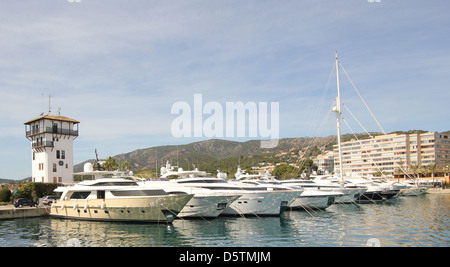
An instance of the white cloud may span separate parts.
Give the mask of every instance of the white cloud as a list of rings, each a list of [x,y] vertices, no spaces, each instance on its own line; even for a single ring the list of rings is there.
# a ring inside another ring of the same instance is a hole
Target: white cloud
[[[333,63],[334,49],[338,49],[343,64],[381,122],[386,121],[392,131],[397,127],[416,128],[419,118],[424,128],[439,128],[439,121],[445,121],[448,77],[450,67],[448,29],[449,18],[445,12],[447,4],[442,2],[430,4],[423,1],[369,3],[365,1],[201,1],[123,1],[117,0],[105,1],[83,0],[79,3],[70,3],[64,0],[47,2],[30,1],[2,1],[0,9],[0,94],[2,101],[0,108],[0,138],[8,138],[17,134],[23,135],[23,123],[47,109],[47,94],[53,95],[53,113],[60,105],[63,115],[81,120],[81,134],[76,145],[91,150],[85,146],[117,147],[116,151],[176,142],[170,133],[170,124],[174,117],[170,113],[171,105],[178,101],[192,102],[194,93],[203,93],[204,101],[256,101],[280,101],[280,136],[301,136],[317,133],[309,128],[311,124],[308,120],[315,111]],[[349,92],[344,92],[345,102],[350,105],[356,97]],[[326,103],[333,101],[335,88],[330,90]],[[437,116],[441,120],[426,120],[427,116]],[[134,139],[127,142],[119,142],[126,139]]]

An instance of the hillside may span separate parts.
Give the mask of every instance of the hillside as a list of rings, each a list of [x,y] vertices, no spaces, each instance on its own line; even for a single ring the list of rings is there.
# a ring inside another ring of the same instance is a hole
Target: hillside
[[[23,183],[31,180],[31,177],[29,177],[22,179],[18,180],[10,179],[0,178],[0,183],[5,183],[9,184],[18,183]]]
[[[249,164],[257,164],[263,161],[285,160],[280,154],[293,154],[298,156],[300,151],[307,152],[307,150],[319,152],[331,148],[336,139],[333,135],[328,137],[312,138],[295,138],[281,139],[277,147],[270,149],[264,149],[260,148],[260,141],[255,140],[244,142],[237,142],[224,140],[214,139],[183,145],[163,146],[140,149],[131,152],[113,156],[117,162],[129,161],[132,171],[151,170],[155,170],[156,166],[156,161],[158,161],[158,168],[168,160],[174,165],[178,165],[185,169],[192,169],[194,165],[204,170],[214,172],[220,167],[223,171],[231,168],[234,172],[240,162],[243,167]],[[73,171],[77,172],[82,171],[85,161],[75,166]],[[92,159],[87,161],[93,162]]]
[[[260,141],[256,140],[244,142],[239,142],[215,139],[197,142],[185,145],[162,146],[139,149],[131,152],[113,156],[118,163],[126,161],[130,162],[131,170],[135,172],[146,170],[153,172],[158,169],[168,161],[173,165],[176,165],[186,170],[193,169],[194,165],[200,169],[215,174],[219,169],[229,174],[234,174],[239,163],[243,169],[249,169],[252,167],[264,162],[276,163],[283,162],[293,163],[298,162],[311,156],[315,156],[327,151],[331,151],[336,143],[336,136],[308,138],[310,137],[297,138],[291,138],[281,139],[277,147],[270,149],[264,149],[260,148]],[[81,172],[86,161],[74,166],[74,172]],[[342,135],[342,141],[345,142],[355,138],[352,134]],[[367,134],[357,134],[359,139],[368,139]],[[408,133],[420,131],[421,130],[414,130],[407,132],[396,132],[399,133]],[[382,133],[371,133],[373,137]],[[103,159],[112,155],[101,155]],[[95,162],[92,159],[88,162]]]
[[[235,172],[239,163],[244,170],[263,162],[269,162],[273,163],[284,162],[295,163],[311,156],[315,156],[324,152],[332,150],[334,144],[336,144],[336,136],[329,136],[327,137],[316,137],[290,138],[280,139],[277,147],[270,149],[264,149],[260,147],[260,140],[255,140],[244,142],[239,142],[216,139],[207,140],[184,145],[161,146],[135,150],[131,152],[112,156],[117,162],[129,161],[132,171],[137,172],[144,170],[148,170],[154,172],[157,166],[159,168],[168,161],[173,165],[176,165],[185,169],[193,169],[194,165],[200,169],[208,172],[215,173],[219,169],[230,174]],[[79,172],[83,170],[84,163],[95,161],[93,159],[74,165],[74,172]],[[345,141],[352,139],[354,135],[343,135],[342,138]],[[103,159],[111,155],[101,155]]]

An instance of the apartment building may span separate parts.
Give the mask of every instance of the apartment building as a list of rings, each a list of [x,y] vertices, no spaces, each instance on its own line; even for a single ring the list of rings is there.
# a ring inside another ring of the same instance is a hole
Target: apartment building
[[[332,173],[334,169],[334,156],[332,151],[330,152],[325,154],[319,155],[315,158],[313,160],[314,164],[318,166],[318,171],[317,169],[318,174],[323,174]]]
[[[432,164],[448,164],[450,161],[450,134],[427,132],[428,133],[406,134],[393,134],[376,136],[372,139],[358,140],[353,140],[342,143],[342,156],[343,172],[348,175],[370,175],[381,171],[385,175],[389,177],[393,177],[395,170],[400,167],[404,168],[415,165],[420,167]],[[339,170],[338,149],[335,145],[333,154],[335,158],[335,170]]]

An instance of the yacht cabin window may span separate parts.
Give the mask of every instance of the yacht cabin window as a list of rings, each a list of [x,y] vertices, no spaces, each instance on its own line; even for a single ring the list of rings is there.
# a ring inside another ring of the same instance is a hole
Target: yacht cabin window
[[[91,193],[91,191],[80,191],[76,192],[73,192],[71,196],[70,195],[70,199],[86,199]]]
[[[225,181],[220,179],[216,179],[216,178],[214,179],[195,179],[181,180],[177,180],[177,183],[181,184],[188,183],[228,183]]]
[[[105,191],[103,190],[98,190],[97,193],[97,199],[105,199]]]
[[[115,196],[125,197],[132,196],[161,196],[168,195],[164,190],[160,189],[152,189],[150,190],[125,190],[111,191],[111,194]]]
[[[139,185],[135,182],[131,181],[113,181],[109,182],[100,182],[89,185],[91,186],[135,186]]]

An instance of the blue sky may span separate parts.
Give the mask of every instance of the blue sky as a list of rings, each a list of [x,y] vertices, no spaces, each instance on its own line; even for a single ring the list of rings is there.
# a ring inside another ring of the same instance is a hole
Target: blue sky
[[[334,51],[338,50],[342,64],[386,131],[421,129],[432,131],[450,131],[448,104],[450,97],[450,2],[442,0],[422,1],[384,0],[372,3],[366,0],[299,0],[293,1],[235,0],[130,0],[81,0],[78,4],[63,0],[32,1],[0,0],[0,178],[20,179],[31,175],[30,142],[26,139],[23,123],[48,110],[48,94],[52,95],[52,113],[56,114],[59,106],[62,115],[80,120],[80,135],[74,142],[74,164],[94,157],[94,148],[104,157],[153,146],[183,144],[207,138],[173,138],[170,125],[176,116],[170,113],[172,105],[179,100],[193,103],[194,93],[202,93],[204,101],[229,102],[280,102],[280,137],[327,136],[335,133],[333,117],[328,113],[336,95],[335,76],[331,75],[334,62]],[[341,71],[343,101],[370,130],[379,131]],[[361,128],[352,125],[353,131],[362,132]],[[235,141],[243,138],[228,138]]]

